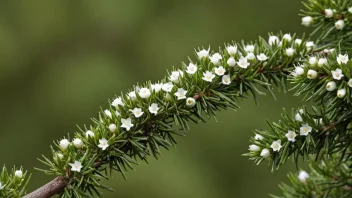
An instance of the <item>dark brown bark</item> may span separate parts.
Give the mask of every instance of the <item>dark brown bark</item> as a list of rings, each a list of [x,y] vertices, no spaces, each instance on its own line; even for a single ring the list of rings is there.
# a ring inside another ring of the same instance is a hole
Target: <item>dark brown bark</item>
[[[60,193],[64,191],[65,187],[67,186],[69,182],[68,178],[62,177],[63,176],[58,176],[53,180],[43,186],[28,194],[23,197],[24,198],[48,198]]]

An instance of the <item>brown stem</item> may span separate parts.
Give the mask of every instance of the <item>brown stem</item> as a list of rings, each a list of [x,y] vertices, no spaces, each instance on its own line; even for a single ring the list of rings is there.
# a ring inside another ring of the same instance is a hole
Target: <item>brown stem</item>
[[[53,180],[43,186],[28,194],[23,197],[24,198],[48,198],[52,196],[60,193],[64,191],[65,187],[67,186],[69,182],[68,178],[62,176],[58,176]]]

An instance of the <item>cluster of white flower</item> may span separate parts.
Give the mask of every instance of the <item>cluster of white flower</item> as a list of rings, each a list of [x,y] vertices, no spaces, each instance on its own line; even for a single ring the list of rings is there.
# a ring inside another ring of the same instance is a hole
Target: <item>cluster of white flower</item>
[[[345,25],[345,20],[337,17],[334,17],[335,16],[337,11],[334,9],[330,9],[328,8],[324,10],[325,18],[329,19],[333,19],[335,23],[335,27],[337,30],[341,30],[344,29]],[[313,25],[314,21],[313,17],[309,16],[306,16],[302,18],[302,25],[307,27],[311,27],[309,26]],[[349,13],[352,13],[352,8],[351,6],[348,10]],[[336,18],[336,20],[334,19]]]

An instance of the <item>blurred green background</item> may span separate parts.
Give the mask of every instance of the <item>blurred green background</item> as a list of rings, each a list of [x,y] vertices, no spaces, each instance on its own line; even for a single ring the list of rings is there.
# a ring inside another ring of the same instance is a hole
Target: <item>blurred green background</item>
[[[107,101],[117,93],[125,91],[137,82],[160,79],[166,74],[165,70],[173,66],[177,66],[189,56],[194,60],[194,47],[211,45],[213,49],[233,40],[255,40],[259,34],[266,38],[269,32],[281,31],[302,34],[298,12],[302,7],[299,1],[285,0],[208,1],[204,0],[130,0],[126,1],[116,0],[107,1],[85,0],[15,0],[0,2],[0,127],[0,164],[23,166],[34,173],[30,186],[30,191],[53,178],[33,170],[33,167],[44,167],[35,159],[43,154],[50,157],[49,144],[67,134],[76,131],[76,125],[91,124],[89,118],[97,116],[100,107],[107,108]],[[211,119],[208,124],[192,125],[193,130],[184,138],[179,138],[178,148],[170,152],[164,151],[160,160],[151,160],[149,165],[143,164],[128,173],[128,181],[124,181],[119,174],[115,174],[113,179],[106,183],[117,192],[106,193],[104,197],[185,198],[193,198],[268,197],[268,193],[278,193],[277,184],[285,179],[288,170],[296,171],[293,164],[288,164],[278,171],[271,173],[266,161],[258,166],[241,155],[248,150],[248,138],[253,135],[252,129],[267,129],[265,118],[274,121],[279,119],[283,106],[289,109],[301,105],[300,99],[289,94],[278,94],[278,102],[269,96],[259,98],[259,106],[255,105],[253,99],[243,100],[240,111],[219,112],[218,123]]]

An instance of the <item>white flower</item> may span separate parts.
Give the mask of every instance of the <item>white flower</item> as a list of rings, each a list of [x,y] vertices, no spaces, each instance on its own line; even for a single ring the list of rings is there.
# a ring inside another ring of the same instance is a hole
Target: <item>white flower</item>
[[[186,72],[189,74],[193,74],[197,72],[197,65],[192,63],[189,63],[189,67],[188,65],[187,68]]]
[[[252,144],[253,145],[250,145],[248,150],[253,151],[259,151],[260,149],[260,147],[256,145]]]
[[[141,98],[149,98],[151,94],[150,90],[147,88],[141,88],[138,93]]]
[[[202,79],[209,82],[212,82],[213,78],[215,78],[215,73],[214,75],[211,71],[207,71],[203,73],[203,75]]]
[[[326,86],[326,90],[328,91],[332,91],[336,89],[336,83],[333,81],[331,81],[327,83]]]
[[[302,18],[302,25],[308,27],[313,23],[313,18],[310,16],[306,16]]]
[[[60,160],[61,159],[63,158],[63,154],[59,153],[58,152],[57,156]]]
[[[208,57],[209,55],[210,48],[207,50],[204,49],[198,52],[197,53],[198,58],[201,59],[205,57]]]
[[[337,97],[339,98],[343,98],[346,94],[346,89],[342,88],[344,89],[339,89],[337,93]]]
[[[118,127],[114,124],[110,124],[108,127],[110,131],[111,132],[115,132],[117,128]]]
[[[148,108],[151,114],[157,115],[157,113],[160,108],[159,108],[157,103],[153,103],[148,107],[150,108]]]
[[[258,134],[256,134],[254,138],[256,140],[263,140],[264,138],[264,137]]]
[[[188,98],[187,98],[186,102],[186,106],[191,108],[191,107],[195,106],[196,102],[194,98],[190,97]]]
[[[219,64],[221,59],[222,59],[222,56],[218,53],[213,54],[210,58],[210,60],[214,65],[218,65]]]
[[[90,137],[94,137],[94,133],[90,130],[86,131],[85,135],[86,133],[86,138]]]
[[[244,49],[246,52],[253,52],[255,47],[254,45],[246,45]]]
[[[288,40],[286,41],[291,42],[292,38],[290,34],[284,34],[283,36],[283,40]]]
[[[334,13],[332,9],[325,9],[325,17],[328,18],[332,18]]]
[[[115,115],[118,117],[122,116],[121,115],[118,111],[115,111]]]
[[[339,54],[337,58],[338,65],[339,63],[341,66],[341,63],[346,64],[349,60],[348,54],[342,55],[343,54]]]
[[[311,51],[314,47],[315,45],[313,41],[310,41],[306,43],[306,47],[307,51]]]
[[[166,83],[162,85],[162,89],[166,92],[171,92],[173,88],[173,83],[171,82],[167,82],[169,83]]]
[[[338,20],[335,24],[336,29],[341,30],[344,28],[345,24],[344,20]]]
[[[115,106],[113,107],[118,108],[119,105],[124,106],[124,102],[123,104],[121,97],[116,98],[112,103],[111,102],[112,106]]]
[[[314,67],[314,65],[315,67],[318,61],[317,58],[313,56],[314,57],[310,57],[309,60],[309,64]]]
[[[233,46],[227,46],[227,48],[226,48],[229,55],[235,55],[237,52],[237,46],[235,45]]]
[[[76,137],[73,141],[74,146],[79,149],[83,147],[84,145],[83,141],[81,139],[77,138]]]
[[[0,184],[0,190],[2,190],[5,186],[6,185],[2,185],[1,181]]]
[[[180,72],[178,71],[173,71],[171,74],[170,78],[169,76],[170,81],[174,82],[178,82],[178,80],[180,76]]]
[[[178,100],[185,99],[186,97],[186,95],[187,91],[182,88],[178,88],[177,92],[173,94],[177,97]]]
[[[301,182],[305,183],[308,178],[309,178],[309,174],[305,171],[301,170],[299,173],[298,178]]]
[[[82,162],[76,161],[73,163],[69,163],[69,164],[71,167],[71,171],[73,171],[80,172],[83,167],[81,163]]]
[[[16,170],[15,172],[15,176],[18,178],[22,178],[23,176],[23,172],[20,170]]]
[[[269,36],[268,42],[270,46],[274,45],[278,45],[280,41],[278,37],[276,36]]]
[[[100,139],[99,138],[99,143],[98,147],[101,148],[103,149],[101,150],[106,150],[106,149],[109,145],[107,140],[104,138]]]
[[[315,70],[308,70],[307,74],[307,78],[309,79],[313,79],[317,78],[318,74]]]
[[[260,61],[264,61],[268,59],[268,58],[264,53],[260,53],[262,54],[257,55],[257,59]]]
[[[295,67],[295,69],[292,73],[293,76],[300,76],[304,74],[304,69],[301,67]]]
[[[348,10],[349,13],[352,13],[352,7],[349,7]]]
[[[295,118],[296,121],[302,122],[303,120],[303,119],[300,113],[296,113]]]
[[[128,132],[134,125],[133,123],[132,125],[131,118],[123,119],[122,117],[121,121],[122,125],[121,123],[121,127],[126,129]]]
[[[302,124],[302,126],[300,128],[300,135],[305,136],[306,136],[312,131],[312,127],[307,124]]]
[[[254,60],[256,58],[254,54],[252,53],[248,53],[246,57],[248,60]]]
[[[217,67],[214,69],[216,74],[220,76],[224,75],[226,71],[223,66],[218,66],[220,67]]]
[[[230,75],[224,75],[222,78],[222,83],[226,85],[232,84],[231,83]]]
[[[293,48],[287,48],[286,51],[286,55],[290,57],[294,55],[295,51]]]
[[[295,39],[295,43],[298,45],[301,45],[302,41],[301,39]]]
[[[247,68],[250,64],[249,62],[248,64],[247,58],[243,57],[241,57],[237,63],[239,67],[243,68]]]
[[[351,87],[352,87],[352,80],[351,78],[348,82],[348,86]]]
[[[141,108],[134,108],[133,110],[129,110],[134,114],[134,116],[137,118],[141,117],[144,113]]]
[[[106,109],[104,112],[106,116],[110,117],[111,118],[112,118],[112,114],[111,114],[110,110]]]
[[[331,72],[334,79],[338,80],[342,80],[340,79],[344,76],[341,69],[337,68],[337,70],[336,68],[334,72],[333,69]]]
[[[320,58],[318,62],[318,66],[322,67],[323,66],[328,64],[326,63],[328,63],[326,58]]]
[[[264,148],[261,152],[260,155],[261,157],[266,158],[270,156],[270,152],[269,149]]]
[[[59,144],[60,147],[64,150],[67,148],[70,143],[67,139],[62,139]]]
[[[272,147],[273,151],[280,151],[281,147],[282,148],[281,144],[281,140],[276,140],[278,141],[273,141],[272,145],[271,143],[271,149]]]
[[[151,84],[151,88],[154,92],[155,90],[155,93],[157,93],[161,90],[162,86],[162,84],[154,83],[156,84]]]
[[[137,97],[135,91],[132,91],[128,93],[128,97],[133,101],[137,99]]]
[[[227,64],[232,67],[236,65],[236,61],[235,61],[234,57],[230,57],[227,61]]]
[[[289,130],[285,135],[287,137],[288,141],[295,142],[295,137],[298,135],[293,131]]]

